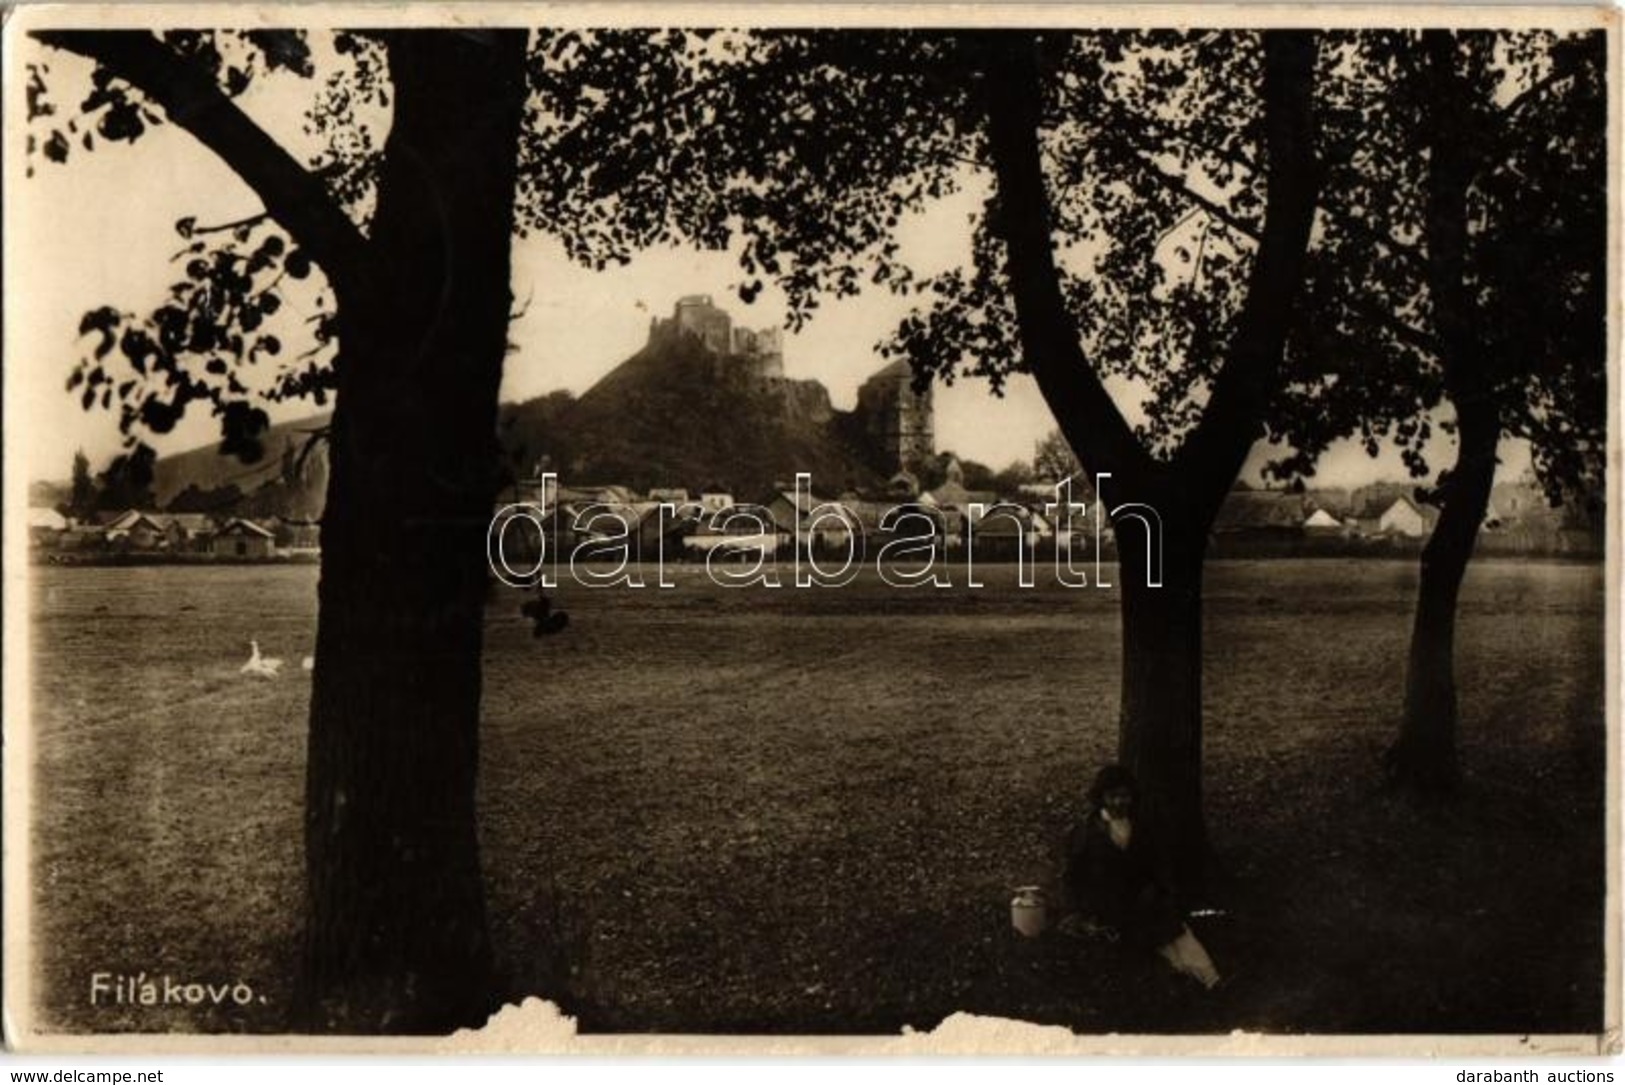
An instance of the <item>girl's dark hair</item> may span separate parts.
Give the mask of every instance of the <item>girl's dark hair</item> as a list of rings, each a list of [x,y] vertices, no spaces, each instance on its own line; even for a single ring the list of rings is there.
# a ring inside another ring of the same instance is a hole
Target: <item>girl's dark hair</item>
[[[1090,808],[1101,809],[1106,792],[1125,788],[1137,799],[1137,788],[1132,774],[1128,769],[1116,764],[1108,764],[1099,770],[1087,793],[1087,797]]]

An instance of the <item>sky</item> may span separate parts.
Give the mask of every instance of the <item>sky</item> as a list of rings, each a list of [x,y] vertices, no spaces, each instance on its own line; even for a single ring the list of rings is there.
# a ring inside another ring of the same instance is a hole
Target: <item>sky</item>
[[[115,415],[83,411],[63,383],[86,345],[75,334],[82,313],[101,304],[142,312],[156,305],[179,272],[171,257],[182,247],[173,223],[188,214],[205,224],[233,221],[261,210],[254,193],[184,131],[168,125],[150,130],[136,145],[103,146],[92,154],[74,154],[65,167],[36,159],[36,176],[23,179],[25,124],[8,123],[6,218],[5,334],[8,416],[25,429],[26,470],[31,479],[66,479],[75,449],[83,448],[98,469],[120,448]],[[510,331],[518,350],[509,357],[501,396],[515,402],[562,388],[578,395],[643,345],[650,317],[668,315],[678,296],[706,292],[745,326],[783,325],[785,300],[770,286],[749,306],[734,293],[741,276],[732,254],[671,249],[649,250],[624,267],[596,273],[570,263],[554,240],[540,236],[514,242],[513,292],[522,315]],[[911,303],[879,292],[824,304],[802,330],[785,336],[785,375],[822,381],[837,407],[852,407],[859,384],[883,364],[876,349]],[[1003,399],[991,396],[986,381],[969,378],[936,389],[936,447],[997,468],[1031,456],[1034,444],[1055,426],[1034,382],[1019,374],[1010,378]],[[980,203],[981,185],[967,176],[966,191],[902,224],[903,253],[920,272],[949,267],[969,252],[969,215]],[[245,109],[296,153],[310,145],[299,129],[303,99],[264,79],[239,100]],[[1381,478],[1405,477],[1396,455],[1370,460],[1357,447],[1335,447],[1322,461],[1317,484],[1351,486]],[[82,92],[85,67],[73,58],[49,52],[52,97],[68,110]],[[161,453],[203,445],[218,437],[213,419],[194,414],[157,446]],[[270,405],[278,422],[314,412],[311,404]],[[294,334],[309,310],[293,299],[281,316]],[[1528,454],[1513,447],[1502,474],[1520,470]],[[1256,478],[1262,448],[1245,474]],[[6,106],[16,112],[22,95],[12,95]]]
[[[253,192],[182,130],[168,126],[150,130],[136,145],[103,146],[91,154],[74,154],[64,167],[36,159],[36,175],[8,188],[7,253],[15,287],[6,291],[9,358],[19,359],[18,394],[32,429],[28,443],[34,477],[66,477],[75,449],[83,447],[98,467],[120,449],[114,415],[83,411],[63,383],[86,345],[75,334],[83,312],[102,303],[137,312],[154,307],[179,271],[170,258],[183,246],[172,224],[190,214],[202,224],[236,221],[261,209]],[[553,239],[543,236],[515,241],[513,292],[522,313],[509,334],[520,349],[507,360],[503,400],[521,400],[563,388],[579,395],[643,345],[651,315],[668,315],[679,295],[709,293],[747,327],[784,324],[785,298],[770,286],[748,306],[734,292],[741,277],[733,254],[670,249],[647,251],[627,266],[597,273],[571,263]],[[786,376],[824,382],[836,407],[852,407],[859,385],[884,363],[875,349],[909,307],[878,293],[826,304],[799,333],[786,335]],[[1033,445],[1054,426],[1032,380],[1018,376],[997,400],[980,379],[936,390],[938,446],[995,466],[1031,456]],[[969,249],[964,217],[976,200],[974,193],[905,227],[920,267],[944,263],[947,253]],[[268,128],[297,145],[300,137],[275,96],[252,89],[242,103]],[[215,432],[208,417],[189,417],[158,449],[168,452],[207,443]],[[52,86],[71,87],[82,74],[72,58],[52,57]],[[268,408],[276,420],[301,417],[315,408],[298,404]],[[290,319],[306,315],[291,305]]]

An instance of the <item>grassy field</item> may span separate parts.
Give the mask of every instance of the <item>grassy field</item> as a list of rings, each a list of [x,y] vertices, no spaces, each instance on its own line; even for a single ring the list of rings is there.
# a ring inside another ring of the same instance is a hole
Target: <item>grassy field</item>
[[[1118,653],[1115,591],[1013,590],[1008,571],[987,570],[985,590],[898,591],[869,578],[840,591],[722,591],[687,572],[673,591],[562,589],[573,622],[564,636],[533,641],[513,590],[495,588],[489,612],[481,811],[493,929],[510,996],[549,995],[596,1030],[840,1032],[927,1028],[955,1009],[1015,1016],[1093,1031],[1595,1032],[1601,1025],[1604,828],[1603,572],[1599,566],[1483,562],[1468,574],[1458,641],[1466,786],[1458,803],[1428,809],[1381,790],[1374,763],[1394,729],[1415,571],[1410,562],[1214,562],[1208,576],[1207,805],[1226,915],[1200,928],[1230,982],[1212,995],[1112,946],[1019,940],[1008,927],[1010,887],[1049,879],[1087,777],[1114,749]],[[56,1029],[281,1029],[298,921],[303,735],[309,681],[297,662],[314,644],[314,568],[37,569],[33,721],[38,760],[34,939],[43,1016]],[[89,1004],[93,972],[252,985],[251,1003],[196,1007]],[[250,635],[288,666],[273,682],[238,676]]]

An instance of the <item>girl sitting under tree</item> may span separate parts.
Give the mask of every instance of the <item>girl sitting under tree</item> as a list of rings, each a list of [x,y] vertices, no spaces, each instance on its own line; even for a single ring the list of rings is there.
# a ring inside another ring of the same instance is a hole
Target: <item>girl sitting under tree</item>
[[[1175,969],[1212,990],[1221,979],[1207,951],[1190,930],[1174,896],[1157,875],[1151,845],[1132,820],[1137,788],[1128,770],[1115,764],[1101,768],[1089,790],[1086,815],[1073,829],[1068,842],[1065,887],[1072,904],[1084,918],[1114,930],[1128,945],[1155,950]]]

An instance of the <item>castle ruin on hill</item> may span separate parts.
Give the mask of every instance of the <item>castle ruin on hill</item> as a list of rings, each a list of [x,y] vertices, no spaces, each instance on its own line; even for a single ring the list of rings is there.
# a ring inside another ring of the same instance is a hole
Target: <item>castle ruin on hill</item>
[[[785,378],[782,331],[776,327],[753,329],[735,325],[730,314],[714,303],[710,294],[679,297],[669,318],[650,318],[649,344],[690,336],[726,363],[727,370],[770,383],[781,391],[786,405],[821,423],[833,417],[826,389],[817,381],[793,381]],[[887,476],[899,471],[917,471],[935,456],[932,389],[915,390],[909,365],[897,360],[872,375],[859,389],[856,407],[849,419],[848,431],[876,471]]]
[[[734,326],[730,314],[713,303],[711,295],[689,295],[678,299],[670,318],[651,318],[649,340],[652,344],[663,338],[685,335],[694,337],[715,354],[736,360],[745,371],[763,379],[779,379],[783,377],[782,331],[774,326],[755,329]]]

